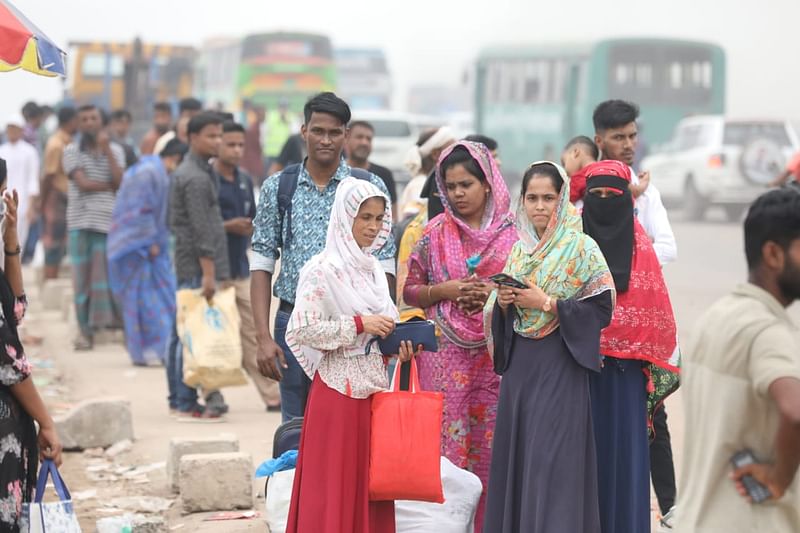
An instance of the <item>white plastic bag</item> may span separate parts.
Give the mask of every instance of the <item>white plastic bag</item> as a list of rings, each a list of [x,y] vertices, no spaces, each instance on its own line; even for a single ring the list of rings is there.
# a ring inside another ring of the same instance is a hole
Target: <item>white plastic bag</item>
[[[267,484],[266,493],[266,518],[270,533],[285,533],[287,524],[295,472],[295,469],[288,470],[277,472],[270,477]]]
[[[459,468],[443,456],[441,462],[441,474],[445,500],[443,504],[414,501],[399,501],[395,502],[396,533],[472,533],[474,529],[474,518],[482,491],[482,483],[475,474]]]

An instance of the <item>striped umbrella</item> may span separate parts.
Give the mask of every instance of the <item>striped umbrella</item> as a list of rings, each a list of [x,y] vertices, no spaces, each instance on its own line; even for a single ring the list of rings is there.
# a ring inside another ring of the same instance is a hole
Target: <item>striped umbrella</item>
[[[66,76],[65,64],[66,54],[59,48],[35,25],[7,0],[0,0],[0,72],[15,70],[20,68],[39,75],[48,76]]]

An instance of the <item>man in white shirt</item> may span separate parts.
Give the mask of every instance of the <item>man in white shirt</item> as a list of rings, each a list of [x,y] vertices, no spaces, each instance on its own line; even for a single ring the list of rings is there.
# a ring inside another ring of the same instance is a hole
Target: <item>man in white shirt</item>
[[[609,100],[598,105],[594,112],[593,118],[595,129],[595,142],[600,150],[602,159],[616,160],[633,166],[638,140],[638,128],[636,122],[640,111],[635,104],[619,100]],[[636,203],[637,217],[651,239],[658,258],[662,266],[677,259],[677,246],[667,213],[658,190],[650,181],[649,171],[638,174],[632,173],[634,187],[639,186],[643,191],[632,191],[637,198]]]
[[[39,156],[36,148],[23,139],[25,120],[20,116],[6,120],[6,142],[0,146],[0,158],[6,159],[8,174],[8,190],[16,189],[19,195],[18,212],[18,228],[19,242],[23,244],[26,242],[31,222],[36,219],[37,205],[39,193],[39,171],[40,165]]]
[[[631,166],[634,162],[638,141],[638,129],[636,121],[639,115],[639,109],[635,104],[620,100],[608,100],[598,105],[594,112],[595,142],[601,153],[601,159],[616,160]],[[658,190],[650,181],[649,172],[643,172],[638,175],[632,171],[633,192],[636,197],[636,215],[652,242],[657,256],[662,266],[677,259],[677,246],[667,213]],[[655,435],[650,447],[652,480],[661,512],[663,525],[669,527],[676,496],[676,485],[670,435],[667,424],[666,410],[661,405],[652,416]]]

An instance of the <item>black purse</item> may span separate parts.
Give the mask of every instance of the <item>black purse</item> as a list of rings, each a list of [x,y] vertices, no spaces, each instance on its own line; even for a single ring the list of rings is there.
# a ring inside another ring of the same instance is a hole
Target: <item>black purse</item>
[[[384,355],[398,355],[400,348],[401,341],[411,341],[415,350],[420,344],[425,352],[438,352],[438,342],[436,336],[435,325],[433,321],[427,320],[412,320],[407,322],[401,322],[397,323],[393,332],[385,338],[375,337],[370,340],[365,349],[365,353],[369,354],[373,345],[377,343],[381,353]]]

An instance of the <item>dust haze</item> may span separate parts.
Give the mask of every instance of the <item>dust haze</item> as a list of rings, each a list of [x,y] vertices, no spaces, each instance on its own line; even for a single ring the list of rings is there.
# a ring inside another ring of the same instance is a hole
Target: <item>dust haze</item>
[[[800,71],[795,68],[800,48],[795,35],[800,14],[800,2],[785,0],[758,2],[738,0],[723,3],[699,0],[675,0],[668,2],[570,0],[566,2],[509,0],[445,2],[410,0],[399,2],[369,2],[356,0],[275,2],[252,0],[139,0],[135,1],[105,0],[15,0],[15,5],[65,50],[70,40],[129,41],[139,35],[146,41],[200,46],[204,39],[215,36],[240,36],[257,31],[302,30],[327,33],[335,46],[376,46],[385,49],[394,81],[394,108],[404,110],[406,89],[410,84],[445,84],[456,87],[462,82],[481,46],[494,43],[579,42],[605,37],[658,37],[685,38],[715,42],[724,47],[727,55],[727,108],[729,116],[800,119],[800,100],[796,97]],[[0,76],[0,117],[18,111],[23,101],[58,102],[64,87],[64,80],[44,79],[21,71]]]

